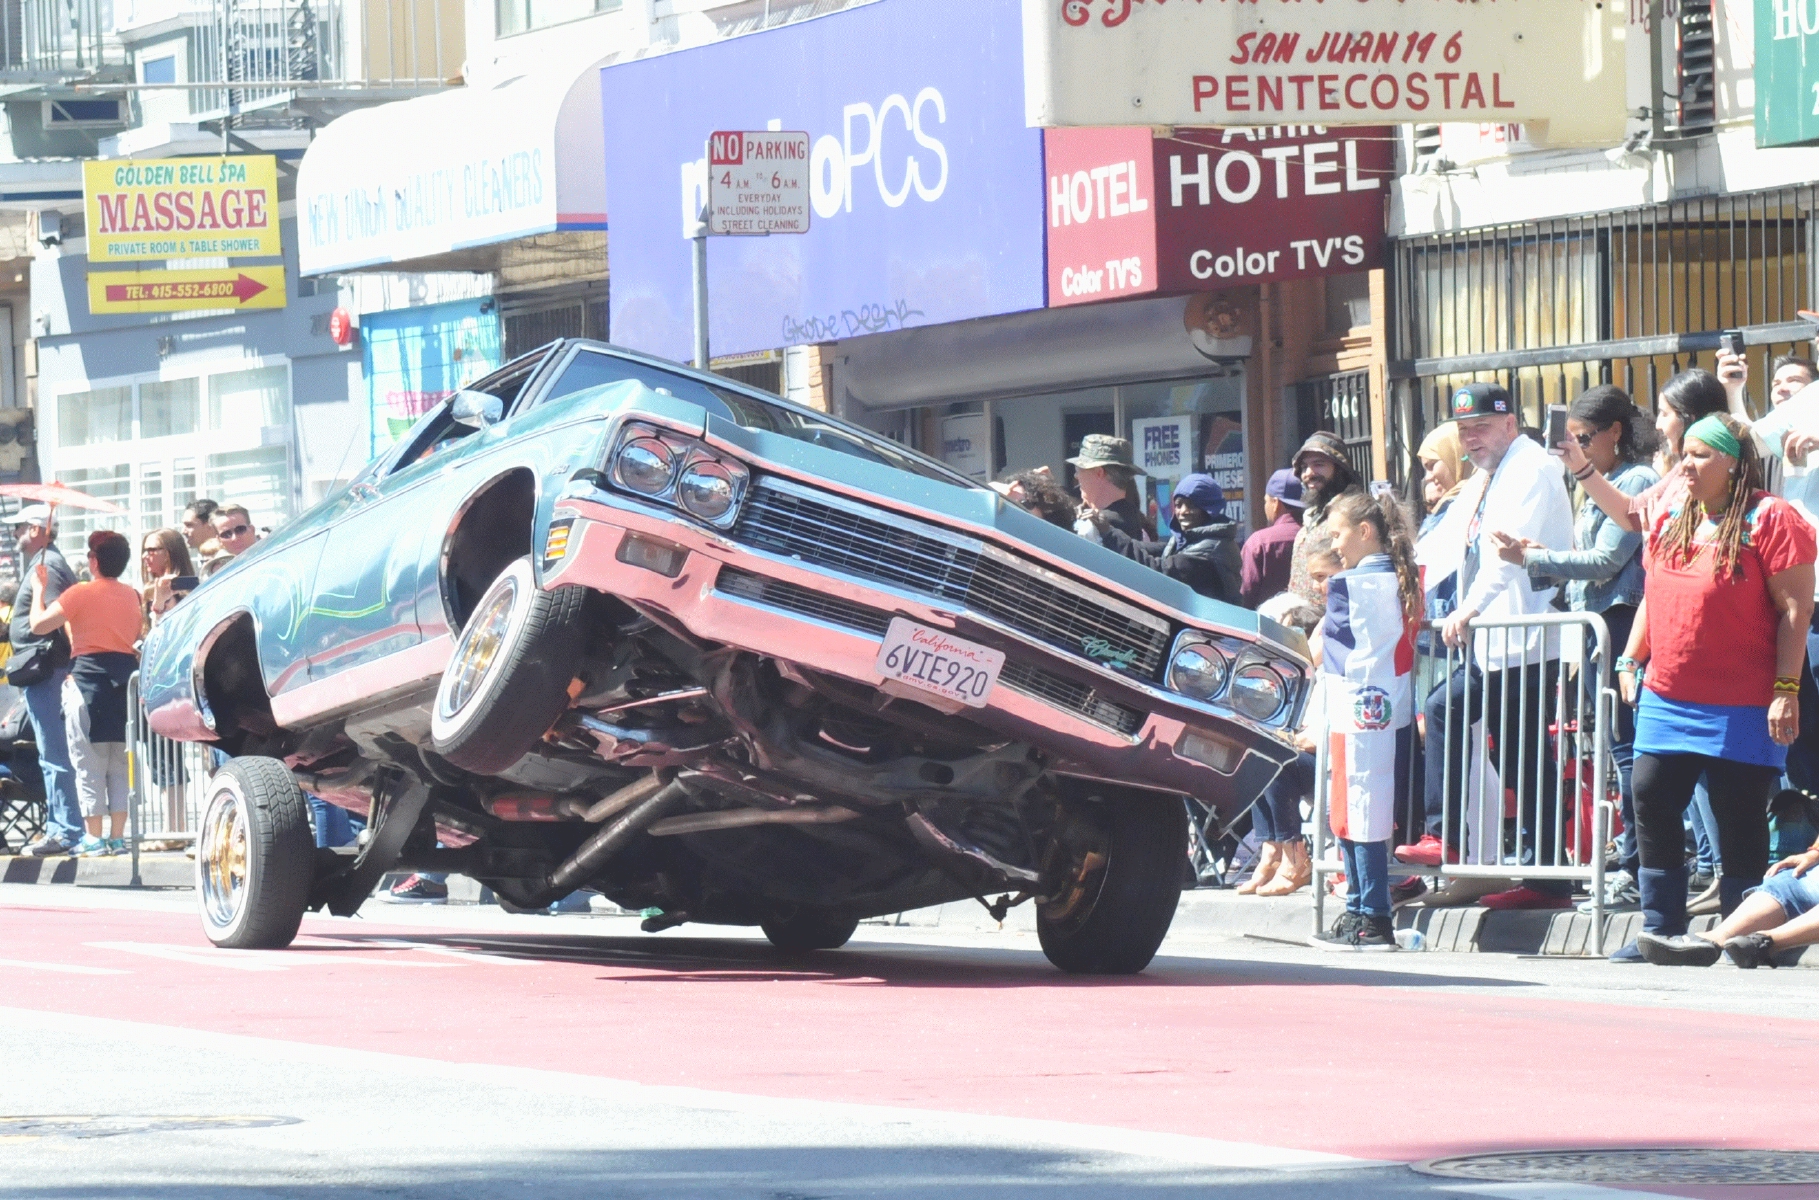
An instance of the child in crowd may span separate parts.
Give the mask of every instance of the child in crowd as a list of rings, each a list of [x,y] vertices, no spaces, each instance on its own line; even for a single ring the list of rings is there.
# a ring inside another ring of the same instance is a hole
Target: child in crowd
[[[1395,950],[1388,867],[1396,797],[1405,790],[1412,748],[1414,630],[1423,613],[1423,597],[1407,520],[1392,497],[1350,493],[1331,502],[1324,525],[1345,568],[1327,582],[1327,612],[1320,634],[1328,748],[1329,820],[1342,849],[1349,886],[1345,910],[1329,931],[1315,935],[1314,944],[1326,949]]]

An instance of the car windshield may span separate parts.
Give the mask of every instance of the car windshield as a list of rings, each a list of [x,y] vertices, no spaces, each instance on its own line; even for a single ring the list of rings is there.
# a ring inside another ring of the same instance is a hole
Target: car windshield
[[[638,360],[586,349],[577,353],[539,403],[543,403],[590,388],[633,379],[652,389],[704,407],[707,411],[744,427],[781,435],[859,457],[878,464],[958,486],[974,487],[978,485],[939,463],[909,451],[880,436],[842,425],[819,413],[794,408],[779,400],[767,400],[732,388],[715,385]]]

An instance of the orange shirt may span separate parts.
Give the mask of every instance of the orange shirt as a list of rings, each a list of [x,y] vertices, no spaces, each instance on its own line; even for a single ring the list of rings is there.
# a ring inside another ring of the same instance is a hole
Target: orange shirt
[[[140,597],[133,588],[117,580],[100,579],[75,584],[63,591],[57,599],[67,617],[73,656],[113,651],[133,654],[142,630],[143,620]]]

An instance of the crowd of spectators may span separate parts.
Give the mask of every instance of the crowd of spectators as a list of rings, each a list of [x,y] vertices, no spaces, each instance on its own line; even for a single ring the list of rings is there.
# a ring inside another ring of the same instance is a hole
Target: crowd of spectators
[[[1563,441],[1551,448],[1523,428],[1515,399],[1498,383],[1468,383],[1451,396],[1449,417],[1422,440],[1419,515],[1398,503],[1384,484],[1365,486],[1336,435],[1316,432],[1269,481],[1255,530],[1241,544],[1221,487],[1208,475],[1186,475],[1173,490],[1164,541],[1147,526],[1128,442],[1094,434],[1073,460],[1080,495],[1070,496],[1044,471],[1018,473],[995,486],[1015,503],[1214,598],[1241,604],[1308,635],[1320,671],[1301,750],[1251,811],[1257,858],[1239,894],[1283,895],[1307,886],[1312,872],[1303,833],[1314,785],[1316,737],[1332,738],[1331,819],[1345,857],[1343,915],[1318,941],[1350,949],[1393,949],[1388,910],[1397,903],[1551,909],[1572,904],[1572,884],[1537,868],[1583,861],[1559,827],[1560,721],[1599,719],[1598,672],[1561,659],[1560,640],[1533,619],[1552,612],[1595,614],[1603,623],[1621,702],[1606,737],[1621,799],[1619,832],[1609,848],[1604,908],[1642,910],[1643,933],[1611,955],[1614,962],[1705,963],[1727,954],[1742,967],[1772,962],[1777,951],[1819,940],[1819,845],[1771,847],[1771,811],[1799,814],[1781,826],[1808,835],[1806,794],[1819,792],[1819,629],[1814,619],[1819,487],[1819,369],[1791,355],[1775,360],[1766,416],[1750,421],[1745,357],[1722,353],[1714,371],[1684,370],[1659,389],[1653,420],[1612,384],[1589,387],[1566,408]],[[1519,857],[1510,859],[1500,806],[1486,848],[1464,845],[1473,821],[1461,810],[1488,755],[1508,763]],[[1502,864],[1514,879],[1456,878],[1432,892],[1416,877],[1395,880],[1391,859],[1430,868],[1465,861]],[[1689,918],[1704,910],[1721,914],[1716,930],[1690,935]],[[1410,666],[1416,646],[1431,665],[1419,696]],[[1779,467],[1774,487],[1766,485],[1764,459]]]
[[[140,541],[139,587],[123,582],[132,560],[133,542],[114,530],[98,530],[88,535],[80,579],[57,546],[57,509],[41,503],[25,507],[11,518],[23,576],[11,608],[7,682],[23,694],[33,729],[46,795],[46,817],[42,834],[23,849],[31,857],[106,857],[124,852],[128,804],[128,682],[137,665],[139,642],[199,581],[248,551],[261,536],[245,506],[200,499],[185,510],[181,527],[150,530]],[[186,817],[178,765],[151,761],[148,773],[166,795],[166,832],[182,832]]]

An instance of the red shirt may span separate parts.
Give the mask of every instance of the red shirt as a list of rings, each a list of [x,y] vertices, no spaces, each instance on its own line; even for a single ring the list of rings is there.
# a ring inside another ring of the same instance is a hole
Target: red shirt
[[[1661,539],[1685,501],[1684,490],[1672,503],[1659,506],[1649,533],[1645,561],[1649,659],[1646,665],[1646,687],[1671,700],[1717,706],[1765,706],[1771,701],[1776,673],[1778,613],[1766,585],[1767,578],[1816,559],[1815,531],[1788,503],[1765,492],[1757,492],[1738,560],[1739,576],[1715,579],[1711,541],[1718,526],[1706,519],[1695,534],[1692,560],[1676,565]]]
[[[1631,515],[1637,519],[1641,531],[1646,535],[1652,531],[1660,517],[1671,509],[1677,510],[1688,486],[1685,478],[1670,467],[1667,473],[1656,483],[1630,499],[1628,508]]]

